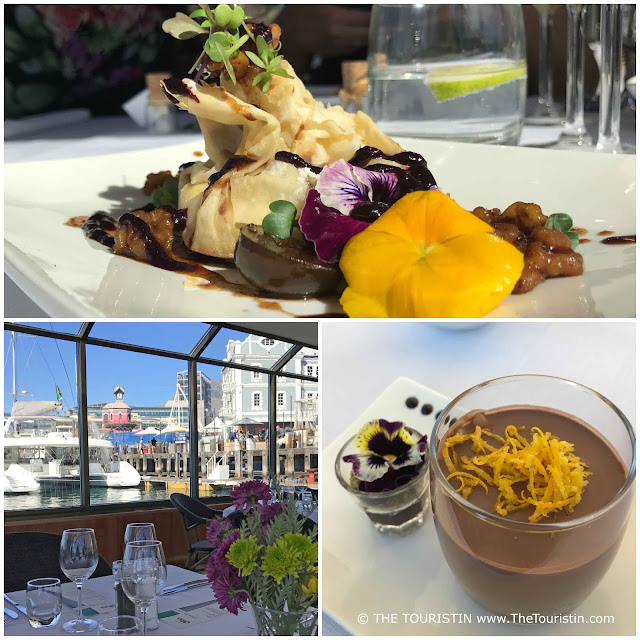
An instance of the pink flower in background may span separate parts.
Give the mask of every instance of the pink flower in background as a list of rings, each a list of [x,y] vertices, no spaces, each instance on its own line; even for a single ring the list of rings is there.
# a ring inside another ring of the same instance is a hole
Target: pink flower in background
[[[271,491],[266,483],[258,480],[248,480],[234,487],[230,493],[234,505],[239,509],[246,512],[254,506],[260,501],[267,501],[271,499]]]

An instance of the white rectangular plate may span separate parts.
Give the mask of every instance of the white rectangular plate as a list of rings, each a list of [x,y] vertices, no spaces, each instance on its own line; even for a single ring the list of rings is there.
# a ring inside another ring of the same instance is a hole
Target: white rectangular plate
[[[81,231],[64,225],[67,219],[101,210],[118,213],[146,203],[141,191],[147,173],[176,168],[202,150],[201,145],[189,144],[150,150],[57,161],[13,163],[5,166],[5,271],[45,311],[55,317],[189,317],[194,318],[304,316],[340,312],[338,301],[277,301],[240,296],[224,291],[185,285],[186,277],[112,254],[94,242],[86,240]],[[398,139],[404,148],[424,154],[441,188],[469,210],[478,205],[503,208],[517,200],[540,203],[545,213],[569,212],[577,226],[588,229],[590,242],[579,247],[585,258],[585,275],[548,281],[529,294],[508,297],[491,315],[499,317],[635,317],[635,245],[609,246],[601,244],[597,232],[610,229],[618,235],[635,234],[635,157],[406,139]]]
[[[635,512],[630,514],[628,527],[615,560],[600,584],[574,614],[588,616],[614,616],[615,623],[588,623],[521,625],[478,622],[476,616],[489,614],[465,593],[448,567],[439,546],[430,509],[425,514],[425,524],[405,537],[396,537],[379,533],[353,499],[336,480],[334,463],[342,445],[367,421],[377,418],[400,420],[421,433],[431,435],[437,414],[449,403],[450,398],[406,378],[399,378],[384,391],[340,437],[322,450],[322,592],[324,611],[351,633],[358,635],[452,635],[465,636],[488,635],[635,635]],[[471,623],[433,623],[429,624],[413,623],[402,614],[471,614]],[[397,614],[397,621],[377,622],[374,614]],[[404,401],[409,397],[417,397],[419,406],[409,410]],[[427,416],[421,414],[421,406],[431,403],[434,412]]]

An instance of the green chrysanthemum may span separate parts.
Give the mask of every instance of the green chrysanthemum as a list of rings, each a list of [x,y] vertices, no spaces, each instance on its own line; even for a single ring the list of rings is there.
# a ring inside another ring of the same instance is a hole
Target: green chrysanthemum
[[[257,565],[256,561],[258,553],[262,546],[257,544],[257,540],[253,535],[246,538],[241,538],[237,540],[230,546],[229,551],[226,556],[232,566],[238,569],[241,576],[247,576],[251,574],[253,570]]]
[[[274,578],[278,585],[286,575],[290,575],[294,577],[298,577],[298,570],[302,564],[297,553],[285,546],[275,544],[267,547],[261,567],[263,574]]]
[[[277,540],[276,544],[282,548],[287,550],[298,558],[301,564],[313,564],[317,562],[318,556],[318,547],[317,543],[312,543],[308,536],[298,533],[293,533],[289,532],[284,534]]]

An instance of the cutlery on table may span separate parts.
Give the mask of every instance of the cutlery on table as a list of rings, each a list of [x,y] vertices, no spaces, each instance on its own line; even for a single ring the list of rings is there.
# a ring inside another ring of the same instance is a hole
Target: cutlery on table
[[[171,591],[175,589],[201,583],[208,582],[208,579],[204,578],[193,580],[194,581],[180,583],[164,587],[163,592]]]
[[[6,594],[4,594],[4,599],[8,601],[14,608],[26,615],[27,615],[27,611],[25,606],[20,605],[12,599]]]
[[[178,593],[192,589],[204,586],[208,584],[208,580],[203,582],[200,582],[165,591],[162,592],[161,595],[170,595]]]
[[[6,615],[13,619],[17,619],[18,618],[18,614],[11,610],[5,607],[4,610],[5,615]]]

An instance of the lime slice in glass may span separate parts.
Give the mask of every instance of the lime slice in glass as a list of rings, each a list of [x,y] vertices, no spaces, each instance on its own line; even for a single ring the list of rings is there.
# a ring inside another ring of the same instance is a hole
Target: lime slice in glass
[[[526,63],[507,65],[503,63],[476,63],[449,65],[438,67],[431,71],[425,80],[438,102],[449,100],[486,90],[514,80],[526,77],[527,73]]]

